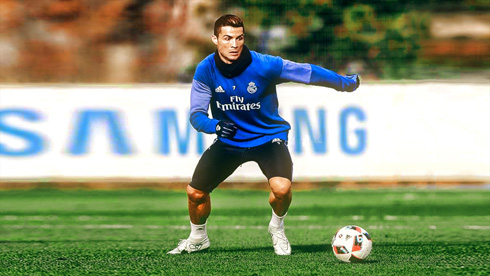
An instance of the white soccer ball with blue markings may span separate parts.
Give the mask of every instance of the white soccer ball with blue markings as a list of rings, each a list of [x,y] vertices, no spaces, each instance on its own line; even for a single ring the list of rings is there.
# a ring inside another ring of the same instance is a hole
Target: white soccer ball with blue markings
[[[370,236],[367,231],[360,227],[353,225],[349,225],[351,226],[346,226],[338,230],[332,239],[332,247],[334,254],[336,258],[344,262],[361,262],[367,258],[371,252],[372,248],[372,240]]]

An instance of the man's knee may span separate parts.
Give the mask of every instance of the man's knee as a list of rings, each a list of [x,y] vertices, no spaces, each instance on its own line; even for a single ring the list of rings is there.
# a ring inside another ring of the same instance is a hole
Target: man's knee
[[[269,182],[270,186],[273,193],[276,198],[285,198],[290,196],[291,194],[291,182],[289,179],[280,177],[274,177],[269,180]]]
[[[192,202],[197,203],[201,203],[205,201],[206,201],[209,196],[209,193],[195,189],[189,185],[187,187],[187,191],[188,199]]]

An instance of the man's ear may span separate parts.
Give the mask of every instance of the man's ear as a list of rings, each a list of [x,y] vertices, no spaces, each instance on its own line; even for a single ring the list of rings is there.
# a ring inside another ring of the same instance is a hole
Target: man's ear
[[[218,38],[214,35],[212,35],[211,39],[212,37],[212,41],[217,47],[218,42]]]

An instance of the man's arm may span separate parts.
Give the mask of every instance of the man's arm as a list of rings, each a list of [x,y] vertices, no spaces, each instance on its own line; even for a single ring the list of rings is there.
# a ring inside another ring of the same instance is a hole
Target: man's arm
[[[344,91],[351,92],[357,89],[360,83],[358,75],[342,76],[330,70],[315,65],[304,63],[297,63],[287,60],[283,60],[283,67],[280,76],[280,78],[284,80],[302,83],[329,87],[339,91]]]
[[[194,79],[192,83],[191,92],[190,121],[192,125],[197,131],[204,132],[210,134],[216,133],[216,125],[218,124],[219,120],[208,118],[208,110],[210,102],[212,95],[211,89],[205,84]]]

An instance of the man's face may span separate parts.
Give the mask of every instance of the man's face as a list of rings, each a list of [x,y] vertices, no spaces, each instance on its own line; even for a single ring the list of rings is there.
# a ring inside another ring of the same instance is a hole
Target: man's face
[[[243,49],[244,41],[244,37],[243,28],[239,27],[223,26],[220,32],[217,37],[213,35],[212,40],[217,47],[218,52],[222,61],[228,64],[230,64],[235,61],[239,58]]]

